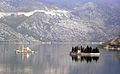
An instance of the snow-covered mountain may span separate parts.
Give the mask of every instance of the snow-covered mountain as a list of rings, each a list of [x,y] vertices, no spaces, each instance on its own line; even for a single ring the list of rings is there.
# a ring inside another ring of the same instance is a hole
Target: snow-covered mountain
[[[0,18],[13,15],[17,16],[21,15],[28,16],[28,17],[34,14],[35,13],[39,12],[40,13],[44,13],[50,15],[58,15],[56,16],[68,15],[66,14],[70,12],[63,10],[33,10],[35,11],[25,12],[0,12]]]
[[[26,37],[30,38],[32,41],[32,39],[42,41],[83,41],[81,42],[88,41],[103,41],[104,39],[108,39],[113,37],[119,34],[119,27],[120,29],[119,22],[119,9],[114,6],[112,7],[107,4],[99,4],[95,2],[86,2],[75,5],[74,7],[70,9],[66,8],[60,8],[54,5],[44,4],[42,3],[38,0],[34,0],[28,1],[30,0],[2,0],[0,3],[3,4],[3,6],[1,5],[0,10],[1,10],[0,15],[0,22],[2,27],[3,24],[10,28],[8,31],[11,30],[9,31],[13,30],[11,35],[16,34],[14,35],[20,34],[22,39],[26,39]],[[9,6],[5,7],[9,9],[3,9],[4,5],[6,6],[7,5]],[[4,34],[0,34],[0,38],[3,39],[2,36]],[[11,37],[7,39],[14,39],[14,37]],[[16,6],[14,2],[17,2],[18,4]],[[10,8],[7,7],[11,7],[11,10],[7,10],[10,9]],[[18,1],[20,2],[18,3],[17,1]],[[5,28],[4,26],[3,29]]]
[[[86,31],[87,27],[82,25],[82,22],[78,21],[79,20],[74,18],[78,18],[74,16],[70,13],[66,11],[58,12],[57,11],[59,10],[51,10],[56,12],[57,13],[52,13],[52,15],[50,14],[45,14],[51,11],[47,11],[46,13],[38,12],[33,15],[28,18],[30,19],[28,19],[22,23],[17,27],[20,32],[23,31],[22,33],[26,31],[27,32],[26,34],[29,33],[29,34],[30,35],[31,35],[40,40],[55,41],[74,41],[72,40],[76,41],[83,40],[86,38],[87,29]],[[29,32],[30,32],[31,32],[30,34]],[[80,39],[81,38],[83,39]]]

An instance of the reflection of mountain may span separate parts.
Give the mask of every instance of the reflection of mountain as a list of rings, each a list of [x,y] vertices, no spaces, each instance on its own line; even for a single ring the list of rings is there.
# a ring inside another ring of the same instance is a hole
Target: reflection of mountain
[[[89,62],[96,61],[96,63],[99,59],[99,56],[93,56],[95,57],[87,56],[82,56],[78,55],[76,56],[71,56],[72,60],[76,62],[81,61],[82,62],[86,61],[88,63]]]

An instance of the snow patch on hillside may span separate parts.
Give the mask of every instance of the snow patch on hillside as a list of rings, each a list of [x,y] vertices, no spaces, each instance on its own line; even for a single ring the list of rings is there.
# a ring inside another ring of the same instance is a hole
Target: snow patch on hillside
[[[37,12],[44,13],[48,15],[57,16],[68,16],[69,12],[65,10],[33,10],[35,11],[27,12],[0,12],[0,18],[5,16],[18,15],[24,15],[29,17],[30,16]]]

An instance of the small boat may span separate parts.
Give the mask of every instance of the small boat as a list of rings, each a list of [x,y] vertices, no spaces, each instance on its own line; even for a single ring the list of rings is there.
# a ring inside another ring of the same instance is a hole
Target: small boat
[[[28,47],[25,48],[19,49],[18,48],[15,52],[17,53],[22,54],[31,54],[35,52],[33,51]]]

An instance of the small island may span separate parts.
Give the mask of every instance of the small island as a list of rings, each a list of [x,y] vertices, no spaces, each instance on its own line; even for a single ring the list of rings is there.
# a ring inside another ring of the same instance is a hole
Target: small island
[[[99,50],[96,46],[96,48],[92,48],[90,45],[90,47],[88,46],[85,48],[81,46],[82,47],[74,46],[76,47],[72,47],[72,51],[70,53],[71,56],[81,55],[82,56],[99,56],[100,54]]]

